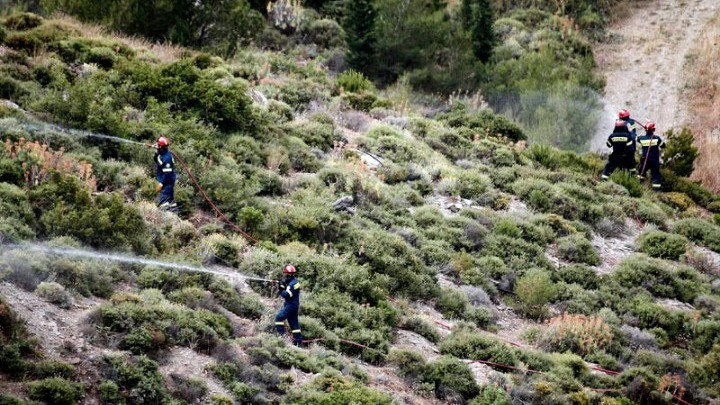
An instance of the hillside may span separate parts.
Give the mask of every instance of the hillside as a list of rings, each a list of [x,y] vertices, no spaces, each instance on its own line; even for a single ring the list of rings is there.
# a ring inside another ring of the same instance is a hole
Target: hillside
[[[45,17],[24,13],[4,15],[0,49],[0,132],[4,144],[0,155],[0,404],[441,404],[711,404],[720,400],[720,215],[720,197],[668,168],[660,194],[628,174],[616,173],[608,183],[598,181],[605,159],[598,154],[563,151],[537,142],[552,134],[553,111],[566,111],[570,93],[594,105],[593,97],[577,89],[603,86],[593,72],[586,33],[572,24],[572,12],[590,28],[603,14],[583,11],[568,2],[567,16],[534,9],[497,10],[503,17],[494,21],[498,42],[490,61],[477,67],[484,90],[431,95],[416,86],[448,84],[434,65],[403,67],[409,74],[388,85],[329,63],[346,49],[326,37],[272,31],[224,58],[200,50],[110,34],[104,28],[63,16]],[[281,305],[274,285],[258,279],[279,279],[286,263],[295,264],[302,287],[300,324],[307,343],[299,348],[274,333],[274,317]],[[143,146],[168,135],[171,149],[184,163],[176,188],[180,216],[156,208],[153,151]],[[315,16],[316,33],[336,32],[339,23]],[[431,26],[453,20],[442,8],[422,22]],[[541,70],[563,56],[568,63],[548,76]],[[538,91],[548,97],[556,110],[539,108]],[[523,82],[506,81],[536,65]],[[249,237],[222,220],[216,208]],[[513,97],[525,107],[512,113]]]
[[[688,84],[688,79],[695,76],[687,64],[694,59],[694,47],[703,35],[710,22],[720,11],[719,5],[712,0],[687,2],[668,0],[637,5],[630,9],[624,18],[619,19],[609,30],[610,40],[596,47],[595,52],[599,71],[603,72],[607,79],[604,95],[605,109],[603,114],[605,125],[600,126],[593,142],[593,150],[603,150],[609,124],[616,116],[618,109],[627,108],[642,122],[653,121],[664,132],[670,129],[678,129],[685,126],[702,133],[704,126],[689,109],[690,99],[685,90]]]

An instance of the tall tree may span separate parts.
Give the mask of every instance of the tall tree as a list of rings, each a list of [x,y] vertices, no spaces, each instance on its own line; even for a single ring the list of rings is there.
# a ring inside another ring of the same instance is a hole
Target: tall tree
[[[348,48],[347,59],[350,66],[355,69],[368,75],[371,75],[376,53],[377,36],[376,29],[377,10],[372,0],[349,0],[345,6],[345,15],[343,21],[343,27],[346,33]]]
[[[462,4],[461,9],[463,25],[466,31],[469,31],[471,36],[473,52],[476,58],[483,62],[487,62],[490,58],[495,41],[495,35],[493,29],[493,15],[490,0],[462,0]]]

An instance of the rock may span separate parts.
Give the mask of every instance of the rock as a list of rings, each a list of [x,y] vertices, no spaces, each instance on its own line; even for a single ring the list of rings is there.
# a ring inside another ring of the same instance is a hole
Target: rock
[[[268,105],[268,100],[266,96],[264,94],[257,90],[253,90],[250,94],[250,96],[254,102],[264,107]]]
[[[16,110],[20,110],[20,106],[15,103],[9,100],[7,100],[3,99],[5,100],[0,100],[0,104],[1,106]]]
[[[354,210],[352,207],[354,203],[354,198],[351,196],[344,196],[337,200],[333,204],[333,209],[337,212],[345,211],[354,214]]]

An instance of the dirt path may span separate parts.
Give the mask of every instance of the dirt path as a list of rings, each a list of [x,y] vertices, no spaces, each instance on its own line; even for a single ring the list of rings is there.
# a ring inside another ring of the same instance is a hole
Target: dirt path
[[[698,38],[706,24],[720,9],[720,0],[657,0],[635,8],[628,18],[618,21],[610,30],[613,38],[610,42],[596,45],[594,53],[600,70],[607,78],[604,113],[592,144],[592,150],[605,150],[604,143],[612,128],[612,124],[619,109],[628,108],[633,116],[643,122],[647,119],[655,121],[659,132],[683,125],[687,109],[680,96],[684,80],[685,63],[693,44]]]

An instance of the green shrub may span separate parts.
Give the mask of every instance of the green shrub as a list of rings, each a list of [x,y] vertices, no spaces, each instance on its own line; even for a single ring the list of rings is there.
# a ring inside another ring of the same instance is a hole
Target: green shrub
[[[571,235],[558,240],[558,256],[571,262],[582,263],[592,265],[598,265],[601,263],[601,259],[590,242],[582,236],[576,235]]]
[[[157,363],[143,355],[135,359],[107,355],[102,358],[101,376],[107,380],[101,384],[102,388],[100,392],[102,398],[109,402],[113,401],[135,403],[163,403],[170,398],[164,387],[164,380]]]
[[[400,327],[409,330],[418,334],[422,336],[432,343],[438,343],[440,340],[440,335],[435,326],[422,318],[415,316],[404,319],[400,324]]]
[[[640,221],[657,225],[660,229],[666,229],[666,223],[668,219],[668,214],[666,213],[657,205],[641,199],[637,204],[631,202],[630,206],[625,209],[630,209],[634,216],[636,215]]]
[[[642,234],[638,239],[639,247],[640,251],[654,257],[666,259],[677,260],[682,254],[686,252],[688,244],[688,240],[684,237],[679,235],[670,234],[660,231],[653,231]]]
[[[478,394],[479,390],[472,372],[468,366],[460,360],[449,356],[443,356],[428,364],[423,374],[422,381],[426,383],[433,384],[436,397],[440,399],[452,398],[456,395],[460,395],[463,399],[468,400],[474,397]]]
[[[634,255],[625,259],[617,266],[612,278],[625,288],[642,287],[652,294],[659,297],[680,299],[685,302],[690,302],[702,292],[705,287],[703,279],[698,271],[686,266],[672,266],[669,262],[640,255]]]
[[[500,258],[509,268],[521,273],[531,267],[538,267],[549,268],[550,264],[545,256],[543,247],[533,243],[524,240],[503,235],[497,235],[491,234],[485,240],[486,246],[482,253],[485,256],[494,256]]]
[[[31,192],[30,199],[34,206],[42,212],[39,223],[42,233],[47,236],[71,236],[95,248],[133,249],[137,252],[144,252],[148,247],[148,233],[142,216],[135,207],[125,204],[124,198],[118,194],[102,195],[93,198],[77,178],[70,176],[63,177],[55,171],[50,180]]]
[[[65,309],[70,308],[71,298],[63,286],[55,282],[42,282],[35,288],[35,294],[44,299]]]
[[[482,360],[507,365],[513,366],[517,365],[518,360],[513,351],[508,345],[497,339],[485,335],[472,330],[464,329],[455,329],[450,335],[443,339],[440,345],[440,350],[442,354],[473,360]],[[497,368],[501,371],[506,371],[505,369]]]
[[[412,380],[416,380],[425,372],[426,366],[426,360],[421,354],[406,350],[397,350],[393,349],[388,356],[388,362],[398,367],[400,376]]]
[[[671,129],[665,133],[667,144],[664,154],[669,157],[663,164],[665,168],[682,177],[688,177],[692,174],[694,162],[699,155],[698,148],[693,145],[694,141],[694,137],[692,131],[688,128],[682,128],[680,132],[678,133]]]
[[[114,332],[129,332],[124,342],[127,347],[132,348],[139,352],[160,346],[174,344],[204,348],[210,348],[217,344],[219,340],[231,336],[231,327],[229,321],[223,316],[203,309],[195,310],[166,303],[145,304],[141,305],[131,302],[123,302],[116,305],[104,305],[99,308],[99,323]]]
[[[610,177],[610,180],[626,188],[628,192],[630,197],[642,197],[643,193],[643,186],[634,174],[623,170],[619,170],[614,172]]]
[[[324,18],[322,19],[312,21],[307,27],[302,29],[302,32],[307,35],[306,40],[319,46],[319,47],[327,49],[339,47],[343,47],[345,43],[344,37],[345,33],[341,26],[335,20]]]
[[[304,384],[290,391],[283,401],[284,404],[308,405],[325,405],[346,404],[369,405],[393,405],[393,399],[381,392],[363,386],[344,377],[338,377],[322,375],[310,383]]]
[[[720,321],[714,320],[700,320],[697,324],[695,331],[695,337],[692,342],[692,348],[699,353],[706,353],[713,348],[713,346],[720,343]]]
[[[560,165],[560,152],[551,146],[542,144],[532,144],[524,153],[525,155],[545,168],[551,170],[557,170]]]
[[[489,384],[484,386],[481,390],[479,395],[468,404],[471,405],[510,405],[511,398],[509,394],[505,391],[505,388],[494,385]]]
[[[592,269],[582,265],[573,264],[575,265],[564,266],[560,268],[557,274],[559,279],[567,283],[573,283],[581,285],[584,289],[594,289],[598,287],[599,283],[599,279],[596,272]]]
[[[27,386],[28,396],[32,399],[42,401],[50,405],[72,405],[77,403],[84,395],[84,388],[83,384],[70,381],[60,378],[47,378],[47,379],[30,382]]]
[[[681,235],[700,245],[707,247],[716,252],[720,252],[720,227],[698,218],[687,218],[679,220],[675,223],[672,229],[673,233]]]
[[[43,18],[35,14],[25,12],[21,12],[12,14],[3,20],[2,24],[9,29],[15,31],[23,31],[31,29],[39,26],[43,24],[44,20]]]
[[[447,318],[461,318],[465,312],[466,308],[469,304],[468,299],[464,292],[460,290],[449,288],[443,288],[441,291],[436,305],[439,311]]]
[[[374,87],[371,81],[364,76],[363,73],[351,69],[344,72],[337,77],[335,81],[335,85],[337,89],[341,89],[346,92],[353,93],[360,93],[374,90]]]
[[[532,269],[522,276],[518,281],[515,287],[515,292],[520,302],[520,309],[522,313],[529,317],[536,318],[542,317],[545,313],[547,304],[556,296],[557,290],[556,286],[552,283],[551,279],[547,272],[537,269]]]
[[[648,370],[644,368],[631,368],[626,370],[618,376],[620,384],[625,387],[623,394],[630,400],[637,402],[658,404],[665,403],[662,395],[657,389],[660,380]]]

